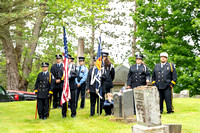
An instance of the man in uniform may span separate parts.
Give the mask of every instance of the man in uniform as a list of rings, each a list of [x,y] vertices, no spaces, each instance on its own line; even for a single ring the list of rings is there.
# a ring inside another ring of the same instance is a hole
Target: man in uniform
[[[129,70],[127,82],[127,88],[130,89],[132,88],[133,89],[138,86],[147,85],[148,82],[149,84],[150,78],[150,73],[147,66],[143,63],[143,55],[138,54],[137,56],[136,54],[136,64],[131,66]],[[135,102],[133,98],[134,110],[134,114],[136,114],[135,103]]]
[[[76,92],[77,88],[75,80],[76,76],[77,78],[77,73],[76,66],[74,62],[74,58],[73,57],[69,57],[69,71],[68,69],[69,73],[69,84],[71,97],[70,102],[71,116],[73,119],[76,115]],[[62,106],[62,117],[65,118],[66,116],[67,109],[66,105],[66,101]]]
[[[175,84],[177,79],[177,75],[176,70],[173,64],[168,62],[167,63],[168,58],[168,54],[166,52],[162,52],[160,55],[160,57],[161,63],[155,65],[152,75],[152,84],[156,86],[158,88],[160,99],[160,112],[162,115],[163,109],[163,101],[165,100],[167,108],[167,114],[174,113],[172,101],[173,95],[173,88]]]
[[[96,57],[93,58],[94,62],[94,67],[90,68],[88,73],[87,80],[87,84],[86,89],[88,92],[89,94],[90,92],[90,116],[94,116],[95,112],[95,106],[97,100],[97,111],[99,108],[99,97],[96,92],[96,82],[97,82],[95,78],[96,74],[95,76],[95,71],[97,71],[96,62]]]
[[[45,62],[43,62],[42,65],[43,72],[39,73],[35,84],[35,89],[34,89],[37,96],[37,105],[39,117],[39,119],[45,119],[43,120],[47,119],[47,118],[49,111],[49,99],[53,93],[54,81],[55,83],[54,78],[54,76],[50,73],[48,72],[48,68],[49,64]]]
[[[78,57],[79,59],[79,65],[81,66],[77,67],[78,75],[76,76],[78,76],[75,80],[77,85],[77,89],[76,104],[76,109],[78,106],[79,93],[81,92],[81,102],[80,109],[83,109],[85,106],[85,91],[86,83],[88,72],[88,68],[84,65],[85,61],[85,58],[83,57]]]
[[[127,82],[127,88],[129,89],[134,88],[138,86],[147,85],[147,84],[150,80],[150,73],[147,66],[142,62],[143,60],[143,55],[138,55],[140,54],[136,55],[136,64],[131,66],[129,70]]]
[[[63,86],[63,81],[64,83],[63,78],[64,80],[63,73],[63,66],[62,59],[62,55],[55,55],[56,59],[56,61],[57,63],[52,65],[51,70],[51,72],[54,76],[56,80],[55,87],[53,91],[53,108],[51,109],[54,109],[58,107],[58,106],[62,107],[60,105],[61,97]]]

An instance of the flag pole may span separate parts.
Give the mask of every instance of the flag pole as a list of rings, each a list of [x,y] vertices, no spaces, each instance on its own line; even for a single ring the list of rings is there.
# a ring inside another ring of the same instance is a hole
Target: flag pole
[[[99,112],[99,116],[100,116],[100,104],[101,104],[101,101],[100,101],[100,96],[99,96],[99,111],[98,112]],[[100,37],[101,37],[101,29],[100,29]],[[100,87],[99,87],[99,90],[100,90]],[[101,69],[100,70],[101,71]],[[99,92],[100,93],[100,91]],[[100,41],[101,41],[101,40]],[[101,42],[100,42],[101,43]],[[101,53],[100,54],[101,54]]]
[[[66,35],[65,28],[63,20],[62,19],[63,25],[63,31],[64,35],[63,33],[64,43],[64,50],[65,50],[63,54],[64,54],[65,59],[64,63],[64,67],[62,67],[66,69],[64,69],[65,73],[64,71],[65,76],[64,79],[64,83],[62,95],[62,98],[64,97],[65,98],[60,100],[64,100],[65,101],[61,103],[63,104],[64,102],[66,105],[66,109],[67,113],[66,111],[67,114],[65,115],[69,116],[68,107],[68,100],[69,100],[71,96],[69,95],[71,95],[70,92],[68,77],[68,66],[69,64],[68,55],[67,40]],[[65,91],[69,91],[67,93],[67,95]]]

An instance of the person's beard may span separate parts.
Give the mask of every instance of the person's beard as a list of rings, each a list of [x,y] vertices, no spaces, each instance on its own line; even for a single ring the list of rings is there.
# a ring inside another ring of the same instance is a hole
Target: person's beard
[[[165,63],[165,61],[161,61],[161,63]]]

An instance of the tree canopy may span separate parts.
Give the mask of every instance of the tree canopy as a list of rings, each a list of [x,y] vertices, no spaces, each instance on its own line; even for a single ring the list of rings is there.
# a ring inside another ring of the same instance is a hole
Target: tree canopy
[[[177,84],[175,88],[175,92],[178,92],[184,89],[189,89],[192,95],[197,93],[200,94],[200,90],[198,81],[200,80],[198,76],[199,72],[198,64],[200,51],[199,38],[200,32],[198,28],[198,24],[193,22],[197,19],[195,18],[200,18],[199,5],[198,1],[194,0],[182,0],[184,1],[176,0],[173,1],[169,0],[137,0],[137,11],[132,14],[133,18],[137,24],[137,32],[133,33],[139,38],[136,45],[139,45],[143,51],[146,56],[145,62],[152,70],[155,64],[160,61],[159,54],[164,51],[169,54],[169,62],[175,63],[178,75],[178,79]]]

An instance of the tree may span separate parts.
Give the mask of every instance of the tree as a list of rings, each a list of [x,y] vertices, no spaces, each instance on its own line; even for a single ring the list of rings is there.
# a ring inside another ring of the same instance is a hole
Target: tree
[[[1,13],[0,32],[0,39],[1,43],[3,46],[3,52],[5,52],[6,59],[7,83],[7,89],[19,89],[24,90],[24,86],[27,86],[27,84],[20,74],[19,65],[21,63],[23,63],[23,69],[25,77],[29,71],[32,61],[31,63],[32,58],[31,57],[34,53],[34,49],[36,48],[37,44],[38,35],[40,30],[41,25],[44,14],[45,6],[45,2],[42,2],[38,5],[38,3],[34,3],[29,0],[21,1],[23,0],[18,0],[14,1],[10,0],[5,0],[7,1],[2,1],[0,4]],[[23,59],[25,60],[21,60],[22,52],[23,49],[26,43],[24,37],[26,36],[23,34],[27,32],[26,21],[31,19],[31,18],[37,11],[37,9],[34,9],[38,6],[41,9],[38,13],[36,18],[37,22],[34,26],[32,33],[31,32],[32,36],[28,42],[29,45],[27,46],[30,50],[28,55]]]
[[[139,39],[137,43],[143,50],[143,52],[146,56],[145,62],[150,68],[151,71],[155,64],[159,62],[159,54],[163,51],[168,52],[169,56],[169,62],[175,63],[177,69],[178,77],[177,85],[175,87],[175,92],[179,92],[184,89],[189,89],[192,94],[196,93],[200,94],[200,91],[195,91],[199,88],[195,88],[193,84],[194,73],[196,69],[196,63],[197,65],[196,59],[199,52],[199,37],[200,33],[197,27],[193,26],[192,22],[195,18],[199,18],[200,16],[199,12],[196,10],[199,6],[198,1],[194,0],[190,0],[182,1],[177,0],[173,1],[169,0],[137,0],[137,6],[138,4],[137,10],[133,15],[133,19],[135,20],[138,27],[136,32],[134,33]]]
[[[54,26],[58,25],[62,26],[61,22],[66,15],[72,16],[74,11],[72,10],[77,3],[77,2],[57,0],[56,1],[46,0],[40,0],[39,2],[30,0],[14,0],[16,1],[8,0],[3,0],[0,4],[0,16],[1,20],[0,25],[0,43],[3,47],[3,52],[5,53],[6,59],[7,83],[7,89],[22,90],[27,90],[27,87],[30,80],[30,74],[32,69],[33,61],[39,57],[35,52],[38,45],[41,45],[39,39],[44,37],[48,38],[47,36],[52,34],[50,24],[54,23],[55,24],[58,19],[60,21]],[[54,39],[54,45],[56,40]],[[71,21],[68,22],[70,25]]]

